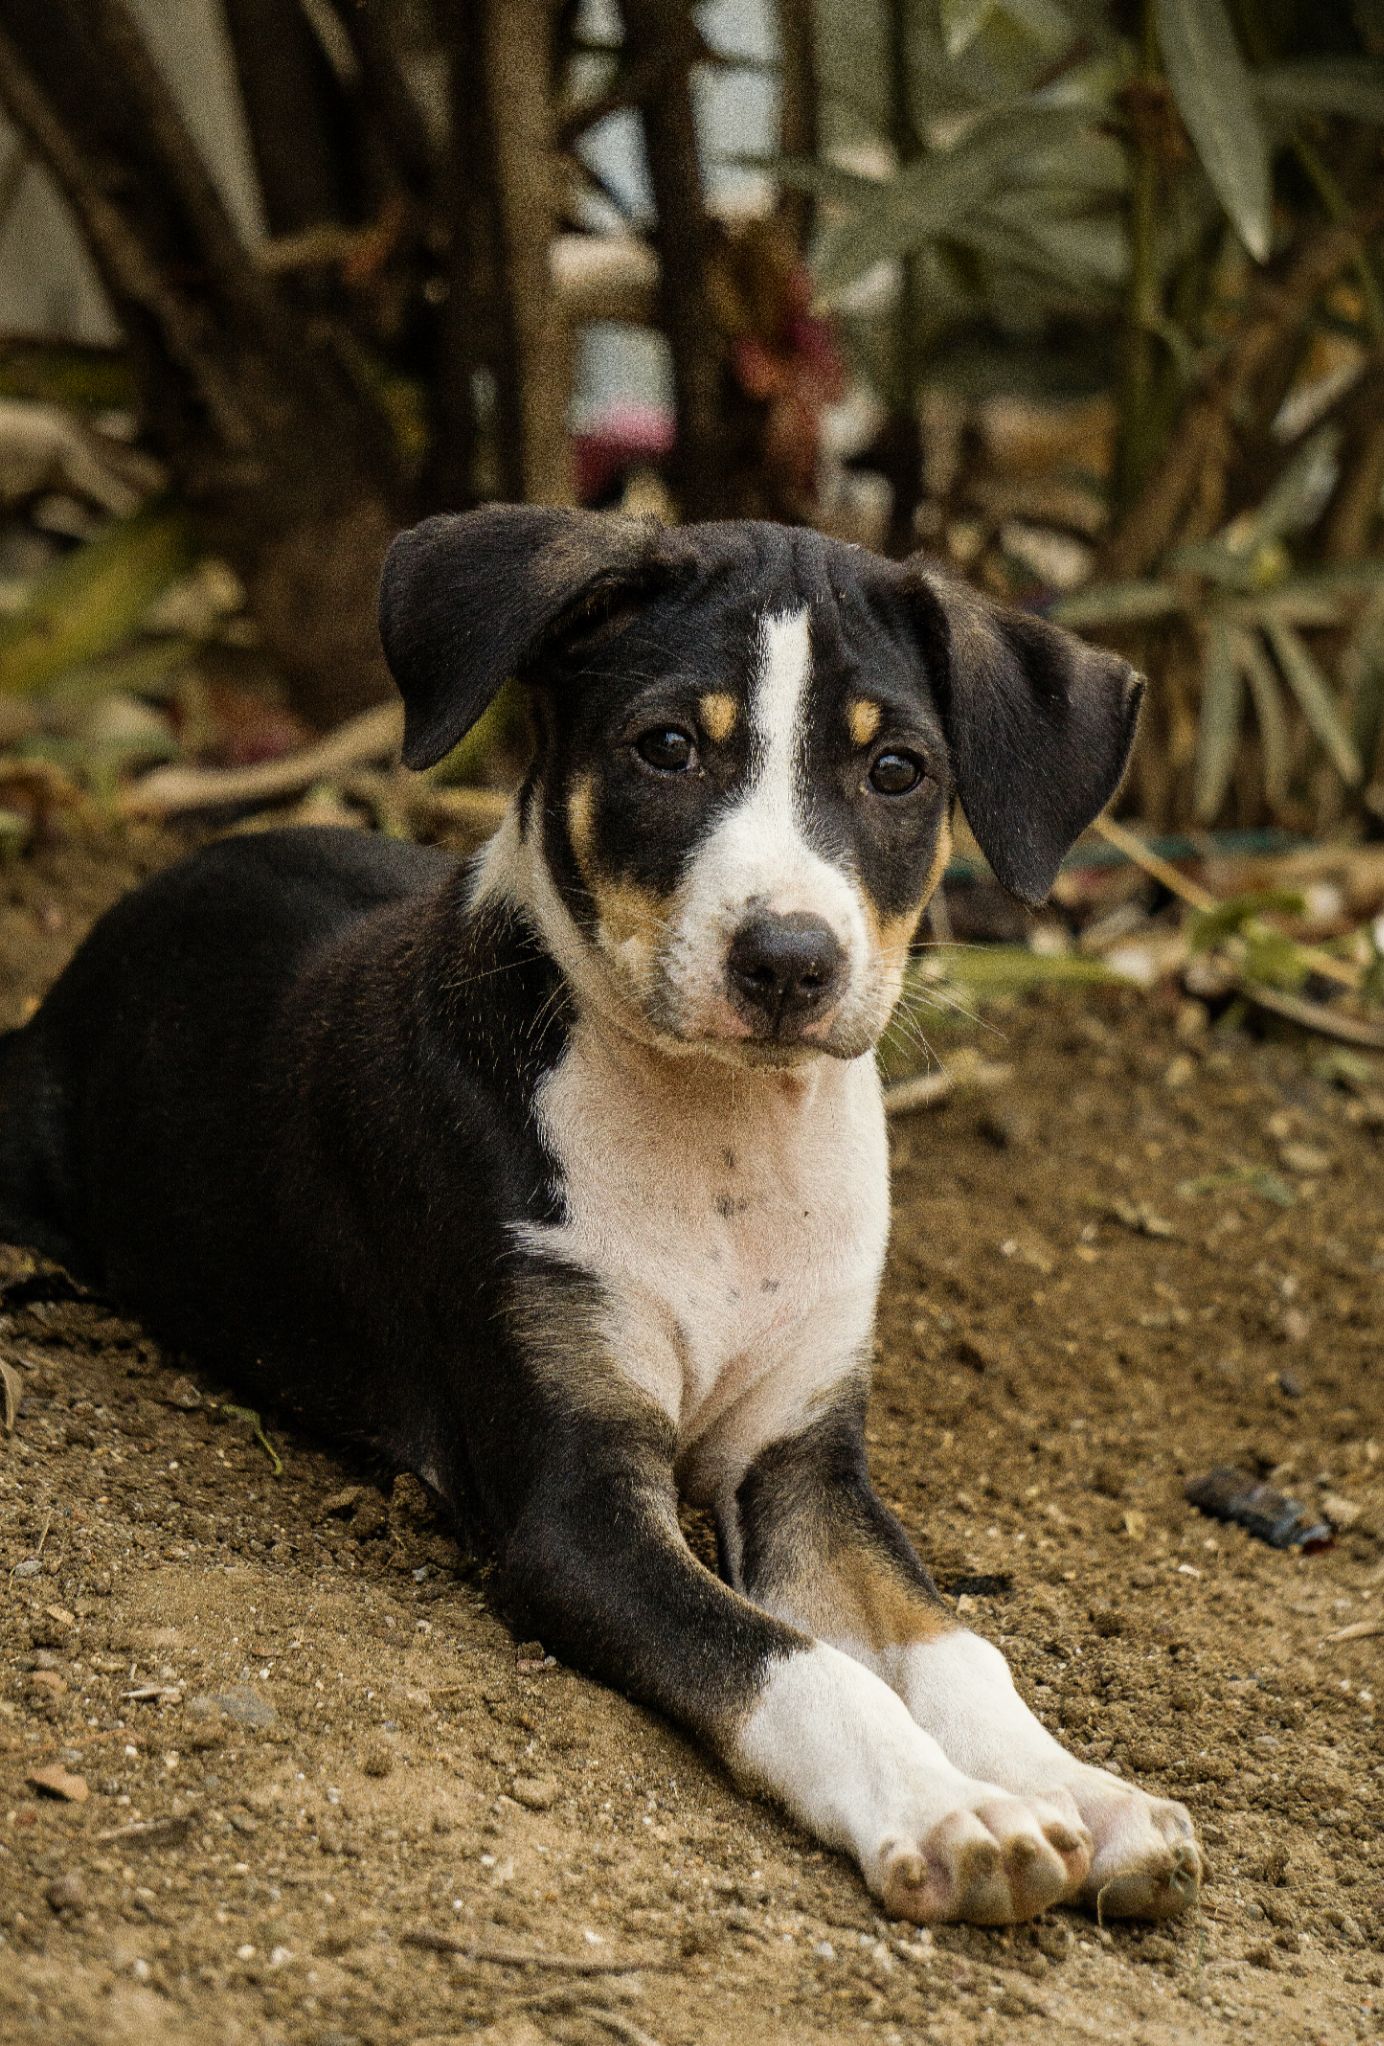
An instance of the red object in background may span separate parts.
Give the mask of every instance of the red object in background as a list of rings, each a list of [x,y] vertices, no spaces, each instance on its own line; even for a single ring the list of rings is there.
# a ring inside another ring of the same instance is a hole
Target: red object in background
[[[630,474],[641,469],[661,470],[673,447],[676,433],[671,409],[622,400],[601,412],[587,429],[574,436],[574,457],[578,500],[585,505],[603,505],[618,499]]]
[[[731,378],[745,398],[763,411],[754,433],[756,459],[777,487],[769,494],[807,514],[816,499],[823,410],[843,397],[847,378],[833,323],[811,313],[811,279],[801,263],[783,264],[776,239],[769,232],[743,237],[724,252],[720,296]],[[577,494],[581,504],[600,506],[617,502],[630,475],[642,469],[661,473],[675,444],[675,418],[668,407],[621,400],[608,407],[573,439]]]

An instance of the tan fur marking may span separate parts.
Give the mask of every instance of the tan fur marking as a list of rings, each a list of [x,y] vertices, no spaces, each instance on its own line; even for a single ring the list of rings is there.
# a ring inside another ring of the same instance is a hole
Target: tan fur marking
[[[699,697],[698,709],[703,728],[713,743],[719,744],[728,739],[734,730],[738,717],[738,705],[735,698],[726,691],[710,691]]]
[[[651,946],[657,945],[664,936],[670,905],[651,890],[626,880],[608,880],[596,873],[590,881],[603,932],[611,943],[619,947],[635,939]]]
[[[850,704],[848,710],[848,722],[851,737],[855,745],[863,747],[869,744],[879,730],[882,715],[880,703],[866,698],[856,698]]]
[[[584,778],[574,784],[568,799],[567,816],[569,837],[579,867],[586,876],[592,862],[594,836],[593,817],[594,790],[591,778]]]
[[[602,872],[595,856],[593,810],[595,789],[589,777],[576,782],[569,796],[567,808],[568,831],[578,868],[595,904],[604,941],[611,948],[621,948],[633,942],[651,952],[663,940],[670,905],[652,891],[633,882],[609,877]]]
[[[953,1630],[957,1623],[948,1609],[929,1600],[892,1570],[889,1563],[864,1546],[842,1546],[830,1558],[812,1600],[813,1629],[830,1640],[855,1639],[877,1652],[927,1641]]]
[[[926,908],[942,878],[952,850],[952,836],[949,823],[943,821],[933,858],[923,887],[917,899],[905,910],[889,918],[880,917],[873,903],[864,896],[864,908],[872,937],[887,965],[897,968],[901,966]]]

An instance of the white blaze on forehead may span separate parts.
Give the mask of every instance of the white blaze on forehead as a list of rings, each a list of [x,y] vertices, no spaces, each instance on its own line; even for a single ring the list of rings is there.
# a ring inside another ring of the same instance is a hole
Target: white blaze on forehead
[[[805,795],[805,756],[812,659],[809,613],[804,609],[763,617],[757,637],[757,669],[750,695],[749,712],[753,743],[749,781],[744,792],[695,860],[689,877],[689,904],[705,915],[738,917],[751,901],[771,913],[810,912],[824,917],[844,945],[856,936],[854,892],[843,873],[816,853],[803,836],[800,799]]]
[[[752,728],[763,758],[755,779],[764,798],[783,810],[785,824],[792,826],[792,800],[803,744],[803,703],[811,671],[811,648],[808,612],[804,609],[762,619],[760,635],[760,664],[750,704]]]

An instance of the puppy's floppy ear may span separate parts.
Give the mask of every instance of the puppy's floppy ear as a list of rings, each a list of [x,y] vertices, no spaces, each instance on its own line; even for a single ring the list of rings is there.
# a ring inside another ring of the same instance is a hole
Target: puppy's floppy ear
[[[405,703],[404,763],[423,769],[443,757],[474,724],[507,678],[522,675],[576,623],[674,573],[680,559],[674,539],[655,522],[580,511],[496,505],[459,515],[436,515],[396,537],[385,560],[379,595],[379,627],[386,659]]]
[[[968,822],[1001,884],[1025,903],[1035,907],[1047,897],[1065,853],[1119,787],[1132,747],[1144,685],[1125,660],[1087,645],[1040,618],[1003,607],[977,594],[933,564],[915,558],[908,566],[929,669],[948,739],[959,797]]]

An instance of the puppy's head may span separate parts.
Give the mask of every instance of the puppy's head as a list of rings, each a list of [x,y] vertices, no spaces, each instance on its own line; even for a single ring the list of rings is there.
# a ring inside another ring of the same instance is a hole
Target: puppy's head
[[[381,582],[381,637],[406,705],[404,760],[416,768],[434,763],[458,741],[511,674],[532,687],[538,755],[521,801],[511,884],[576,987],[643,1035],[673,1045],[710,1047],[742,1063],[792,1064],[814,1052],[854,1058],[876,1041],[898,997],[910,939],[947,858],[949,811],[957,798],[1001,882],[1030,905],[1047,895],[1064,852],[1114,792],[1130,752],[1141,686],[1125,664],[1032,617],[1001,609],[920,560],[896,565],[809,532],[746,522],[672,530],[597,514],[501,507],[431,519],[394,542]]]

